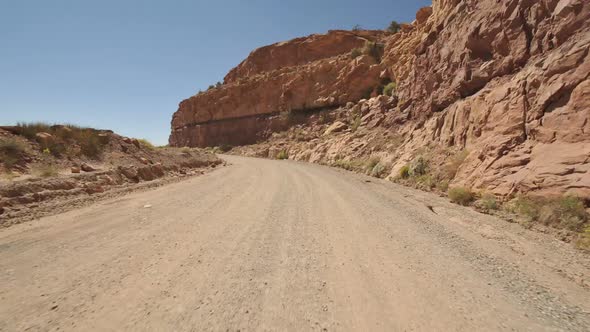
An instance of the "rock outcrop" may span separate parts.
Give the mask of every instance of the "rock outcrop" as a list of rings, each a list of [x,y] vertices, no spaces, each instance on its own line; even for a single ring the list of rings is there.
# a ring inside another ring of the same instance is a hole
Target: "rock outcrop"
[[[235,136],[242,137],[238,144],[248,144],[261,131],[274,132],[284,130],[283,123],[268,121],[281,112],[320,108],[336,109],[331,121],[341,121],[341,130],[323,135],[331,124],[314,121],[281,139],[271,138],[294,159],[331,163],[339,160],[379,155],[390,167],[390,177],[397,176],[401,168],[422,155],[428,155],[434,167],[442,167],[452,155],[463,151],[467,156],[452,180],[451,185],[468,187],[502,196],[512,196],[523,193],[545,196],[571,194],[590,199],[590,2],[583,0],[433,0],[433,6],[421,9],[412,24],[402,24],[400,33],[366,35],[361,38],[375,40],[385,45],[383,56],[378,59],[364,56],[352,60],[346,51],[361,45],[342,39],[343,49],[330,44],[327,37],[311,37],[273,45],[256,51],[226,77],[225,86],[182,102],[173,120],[172,144],[199,146],[216,144]],[[362,100],[366,93],[385,81],[396,82],[395,98]],[[314,42],[326,49],[330,57],[321,58]],[[242,117],[244,122],[221,122]],[[298,49],[309,55],[296,54]],[[273,54],[286,58],[279,61]],[[275,150],[267,146],[262,151]]]
[[[415,25],[414,30],[393,37],[387,45],[385,58],[392,80],[397,81],[400,110],[408,112],[413,121],[400,130],[408,139],[401,160],[408,159],[421,147],[433,143],[443,147],[458,147],[472,152],[456,178],[456,184],[488,190],[502,196],[522,192],[535,192],[541,195],[569,193],[590,197],[590,54],[590,3],[582,0],[502,1],[434,1],[434,10],[427,20]],[[401,65],[397,65],[396,57],[403,53]],[[399,44],[395,39],[406,41]]]
[[[351,32],[341,31],[332,31],[325,35],[314,35],[268,46],[255,51],[241,64],[229,73],[223,85],[192,97],[180,103],[178,111],[173,116],[170,144],[174,146],[195,146],[202,147],[226,144],[238,145],[256,142],[264,132],[284,128],[276,117],[279,113],[305,111],[322,108],[336,107],[368,97],[380,81],[381,68],[376,58],[369,55],[361,55],[353,59],[350,55],[351,50],[363,47],[366,42],[379,39],[385,33],[366,31]]]

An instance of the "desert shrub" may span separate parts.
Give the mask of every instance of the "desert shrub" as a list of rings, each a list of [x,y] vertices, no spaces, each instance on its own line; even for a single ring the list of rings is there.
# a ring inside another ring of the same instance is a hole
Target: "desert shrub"
[[[370,175],[374,168],[379,164],[381,160],[379,157],[375,156],[372,157],[365,161],[363,169],[364,169],[365,174]]]
[[[281,160],[285,160],[289,158],[287,151],[283,150],[281,151],[276,155],[276,159]]]
[[[433,176],[429,174],[425,174],[420,176],[416,178],[416,182],[422,189],[431,190],[435,188],[437,184],[436,180]]]
[[[370,176],[381,178],[385,175],[386,175],[387,169],[386,165],[381,162],[378,162],[372,169],[370,172]]]
[[[392,21],[389,26],[388,25],[387,31],[394,33],[400,32],[401,28],[400,24],[396,21]]]
[[[544,203],[539,214],[539,221],[546,225],[556,225],[561,228],[565,228],[574,231],[580,231],[585,227],[583,227],[589,219],[588,213],[586,211],[583,201],[576,197],[572,196],[564,196]]]
[[[99,138],[97,133],[90,129],[85,129],[78,132],[77,131],[75,140],[80,146],[80,153],[83,155],[93,159],[97,159],[102,153],[104,145]]]
[[[51,131],[51,125],[46,123],[38,122],[33,123],[18,123],[16,127],[17,127],[17,131],[19,135],[23,136],[29,139],[35,139],[37,133],[43,132],[47,132]]]
[[[363,54],[362,49],[358,48],[354,48],[351,52],[350,55],[351,59],[355,59]]]
[[[388,96],[392,96],[395,94],[396,88],[397,87],[396,82],[389,82],[383,89],[383,94]]]
[[[74,145],[79,145],[80,149],[80,154],[92,158],[98,158],[101,154],[105,146],[108,142],[108,137],[101,138],[98,130],[71,125],[51,125],[44,123],[19,123],[17,126],[17,133],[20,135],[32,140],[36,140],[36,134],[43,132],[52,135],[52,139],[45,142],[39,142],[42,151],[47,151],[55,157],[60,157],[68,153],[68,147]]]
[[[399,171],[399,177],[403,179],[406,179],[410,177],[410,166],[408,165],[404,165]]]
[[[447,180],[439,180],[436,185],[436,187],[439,191],[443,192],[447,192],[449,188],[449,181]]]
[[[538,220],[539,216],[540,209],[541,203],[536,199],[531,198],[524,196],[519,196],[510,202],[506,209],[524,218],[528,222],[532,222]]]
[[[146,149],[151,150],[155,150],[156,148],[149,140],[145,139],[138,139],[138,141],[140,144],[140,146]]]
[[[229,144],[222,144],[218,147],[221,152],[226,153],[232,150],[233,147]]]
[[[353,171],[362,168],[362,165],[359,165],[359,162],[356,160],[348,160],[338,159],[332,163],[332,166],[335,167],[341,168],[349,171]]]
[[[359,114],[352,119],[350,128],[352,132],[356,132],[360,126],[361,124],[361,118]]]
[[[7,139],[3,140],[0,140],[0,160],[8,170],[13,167],[17,164],[19,160],[21,155],[25,153],[26,147],[20,142],[16,140],[12,139]]]
[[[53,177],[57,176],[58,175],[58,171],[56,167],[50,164],[45,164],[43,165],[37,166],[34,170],[37,175],[44,178]]]
[[[542,224],[559,228],[565,228],[574,231],[582,231],[590,219],[587,212],[583,201],[576,197],[572,196],[565,196],[551,199],[520,196],[513,200],[507,207],[509,211],[517,214],[524,218],[526,222],[538,222]]]
[[[377,62],[381,62],[381,57],[383,53],[384,49],[384,45],[376,42],[370,41],[366,41],[362,51],[363,54],[368,55],[374,58]]]
[[[587,226],[585,230],[580,234],[578,239],[576,243],[576,246],[580,249],[590,251],[590,226]]]
[[[460,168],[469,154],[468,150],[463,150],[453,155],[447,163],[444,168],[446,175],[448,179],[454,179]]]
[[[450,198],[451,202],[466,206],[468,205],[474,200],[475,196],[468,188],[460,187],[454,187],[456,188],[451,188],[448,192],[448,197]]]
[[[410,175],[416,177],[422,176],[427,174],[428,172],[428,161],[423,157],[421,156],[416,159],[413,160],[410,166]]]
[[[483,194],[480,200],[481,207],[486,211],[491,211],[498,210],[499,206],[498,202],[495,196],[491,194],[487,193]]]

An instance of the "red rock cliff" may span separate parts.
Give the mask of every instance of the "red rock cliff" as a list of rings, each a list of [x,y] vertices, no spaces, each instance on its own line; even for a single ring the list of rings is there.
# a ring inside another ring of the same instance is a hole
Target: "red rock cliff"
[[[383,36],[384,32],[374,31],[332,31],[324,35],[314,35],[268,46],[256,50],[243,62],[228,74],[222,86],[199,94],[181,102],[178,110],[173,117],[170,144],[174,146],[207,146],[223,144],[244,144],[254,142],[261,133],[273,128],[272,116],[282,112],[304,110],[325,107],[333,107],[360,100],[379,84],[381,68],[374,57],[365,55],[352,59],[350,53],[352,49],[363,47],[367,41],[377,40]]]

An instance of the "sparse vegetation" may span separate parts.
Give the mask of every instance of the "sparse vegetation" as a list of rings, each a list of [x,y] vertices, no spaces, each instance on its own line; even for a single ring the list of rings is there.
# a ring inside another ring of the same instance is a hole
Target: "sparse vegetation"
[[[149,140],[145,139],[138,139],[139,142],[141,147],[142,147],[149,150],[155,150],[156,148]]]
[[[360,126],[361,124],[361,119],[360,115],[356,115],[352,120],[351,123],[350,128],[352,132],[356,132]]]
[[[363,30],[363,27],[362,26],[357,24],[358,25],[353,26],[352,31],[359,31]]]
[[[437,183],[436,188],[440,191],[444,193],[448,191],[449,187],[449,181],[447,180],[438,180]]]
[[[4,165],[6,169],[10,169],[15,166],[18,162],[21,155],[25,153],[26,147],[21,143],[16,140],[12,139],[8,139],[4,140],[0,140],[0,160]]]
[[[47,151],[54,156],[58,157],[78,151],[80,155],[95,159],[101,155],[105,145],[108,143],[108,136],[101,137],[98,130],[71,125],[51,125],[44,123],[19,123],[16,127],[16,133],[28,139],[37,141],[40,145],[41,151]],[[50,137],[46,139],[39,139],[36,135],[41,133],[48,133]],[[76,145],[80,149],[73,149]]]
[[[374,177],[381,178],[386,175],[387,169],[386,164],[385,166],[382,162],[378,162],[373,168],[370,173],[370,175]]]
[[[408,179],[410,176],[410,166],[408,165],[404,165],[399,171],[399,177],[402,179]]]
[[[459,204],[464,206],[468,206],[475,198],[475,196],[473,192],[467,188],[461,187],[454,187],[456,188],[451,188],[448,192],[448,196],[451,201],[451,202]]]
[[[368,55],[374,58],[377,62],[381,62],[381,57],[383,53],[384,49],[384,45],[373,41],[366,41],[362,51],[363,54]]]
[[[357,160],[348,160],[338,159],[330,166],[341,168],[350,171],[354,171],[358,170],[362,168],[362,163]]]
[[[355,59],[363,54],[362,49],[358,48],[354,48],[350,53],[351,59]]]
[[[424,174],[424,175],[419,176],[416,178],[416,182],[421,189],[427,190],[431,190],[435,188],[437,184],[435,179],[432,175],[428,174]]]
[[[39,177],[47,178],[52,177],[54,177],[58,175],[58,171],[56,167],[50,164],[45,164],[43,165],[37,166],[34,171]]]
[[[558,228],[563,228],[579,232],[583,230],[590,219],[584,205],[583,201],[576,197],[572,196],[567,196],[551,199],[547,198],[520,196],[510,202],[505,208],[509,211],[515,213],[523,218],[525,222],[533,223],[536,222],[546,225]]]
[[[376,156],[373,156],[366,160],[364,164],[364,170],[365,174],[370,175],[375,167],[381,162],[381,158]]]
[[[276,155],[276,159],[281,160],[287,160],[289,157],[287,151],[283,150],[281,151]]]
[[[401,28],[400,24],[396,21],[392,21],[389,26],[388,25],[387,31],[394,33],[400,32]]]
[[[417,158],[410,164],[410,175],[414,177],[419,177],[427,174],[428,172],[428,161],[423,157],[421,156]]]
[[[218,148],[218,150],[222,152],[222,153],[226,153],[232,150],[233,149],[232,145],[228,144],[221,144]]]
[[[576,246],[580,249],[590,251],[590,226],[586,226],[585,230],[580,234],[578,239],[576,243]]]
[[[396,82],[389,82],[383,89],[383,94],[388,96],[392,96],[395,94],[396,88],[397,87]]]
[[[499,206],[498,202],[495,196],[491,194],[487,193],[483,194],[480,200],[480,205],[483,210],[487,212],[498,210]]]

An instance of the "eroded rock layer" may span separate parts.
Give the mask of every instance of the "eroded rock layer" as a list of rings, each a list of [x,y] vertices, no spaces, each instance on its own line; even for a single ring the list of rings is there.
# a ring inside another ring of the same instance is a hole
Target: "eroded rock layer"
[[[197,146],[201,147],[225,144],[235,145],[254,142],[264,128],[252,129],[253,117],[259,118],[263,115],[271,116],[279,113],[338,106],[357,101],[368,95],[380,82],[381,68],[374,57],[363,55],[352,60],[349,53],[352,49],[363,47],[366,42],[378,39],[384,33],[367,31],[357,32],[332,31],[325,35],[315,35],[265,47],[255,51],[241,64],[227,75],[224,85],[199,94],[181,102],[178,110],[173,117],[170,144],[176,146]],[[247,128],[243,131],[237,130],[242,124]]]
[[[247,117],[279,114],[285,111],[330,107],[341,110],[339,131],[323,135],[330,124],[315,125],[301,131],[311,136],[309,140],[281,141],[281,149],[295,159],[329,163],[353,157],[379,155],[388,162],[391,177],[397,176],[400,169],[428,151],[429,158],[442,160],[459,151],[469,153],[450,184],[484,190],[502,196],[529,193],[544,195],[574,194],[590,199],[590,2],[583,0],[434,0],[433,6],[421,9],[412,24],[402,24],[400,33],[354,36],[361,39],[358,44],[342,37],[311,37],[273,45],[256,51],[229,74],[223,87],[192,98],[182,103],[173,120],[172,145],[215,145],[231,137],[240,136],[239,144],[248,144],[259,131],[282,131],[282,126],[267,125],[273,121],[242,126],[236,121],[224,132],[221,120],[254,121]],[[384,54],[379,60],[366,55],[352,60],[347,52],[363,43],[366,38],[384,43]],[[383,83],[384,76],[397,84],[394,98],[385,102],[381,99],[361,100],[370,90]],[[380,144],[366,144],[376,133],[393,141],[377,140]],[[338,40],[344,47],[339,49],[325,40]],[[313,43],[327,49],[323,58]]]

